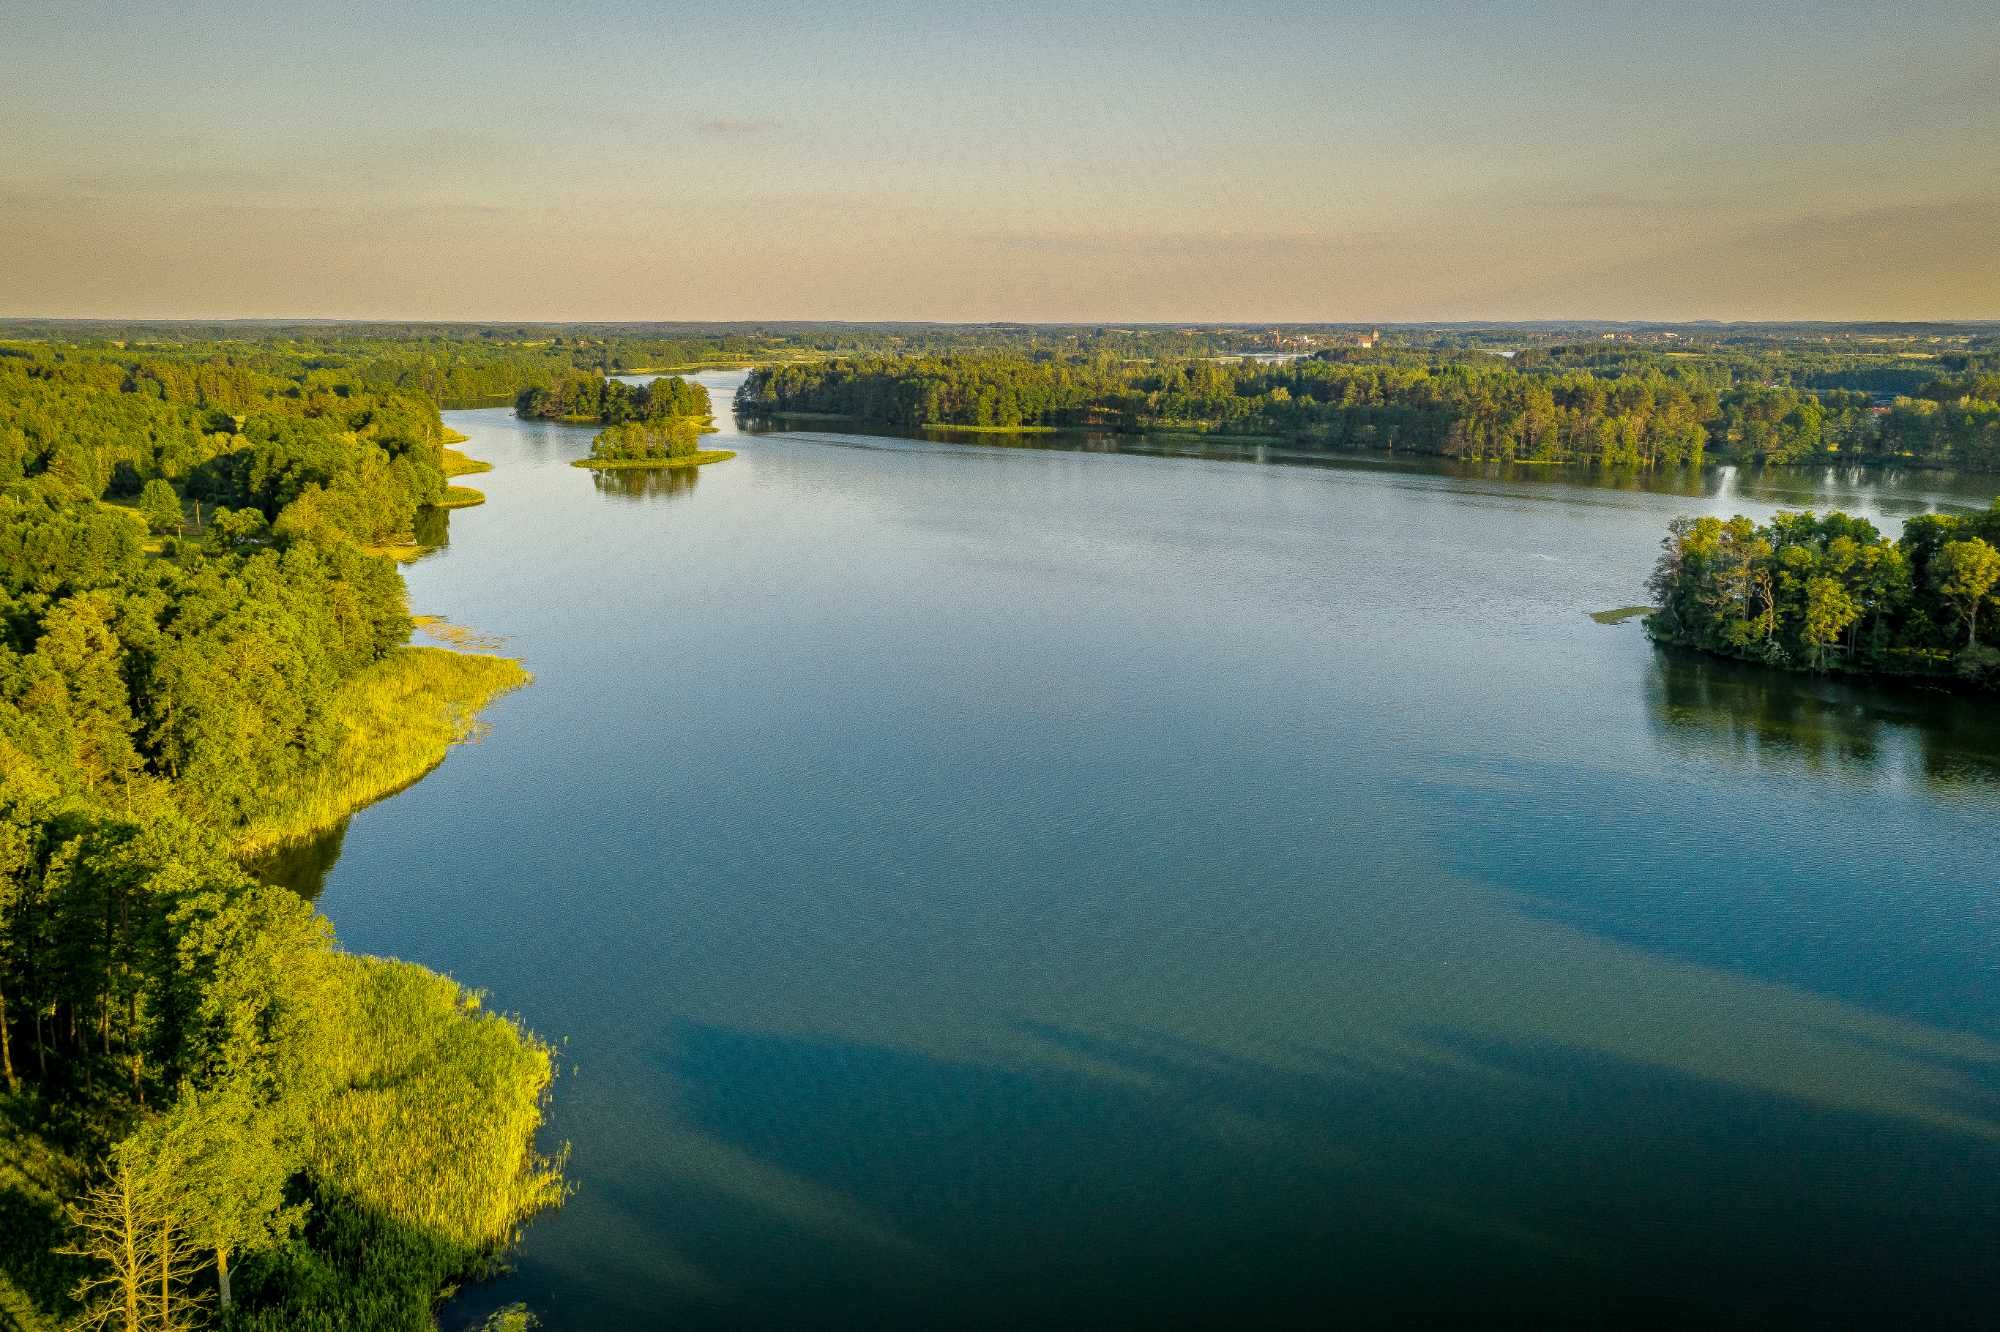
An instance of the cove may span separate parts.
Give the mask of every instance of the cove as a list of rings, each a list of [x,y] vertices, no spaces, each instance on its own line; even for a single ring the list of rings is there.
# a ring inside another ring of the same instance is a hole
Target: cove
[[[1675,655],[1589,613],[1635,603],[1670,516],[1837,505],[1894,529],[1908,512],[1989,501],[1975,481],[1826,471],[1623,479],[1361,459],[1316,466],[1129,453],[1114,439],[1009,447],[813,428],[742,433],[725,410],[739,374],[706,373],[729,463],[666,473],[579,472],[592,429],[453,411],[488,503],[451,515],[448,545],[406,569],[414,607],[501,637],[537,681],[492,705],[486,738],[294,861],[350,949],[402,956],[476,983],[564,1050],[547,1141],[573,1143],[574,1199],[530,1228],[513,1274],[461,1297],[448,1328],[525,1299],[551,1328],[1174,1326],[1441,1320],[1558,1324],[1989,1325],[2000,1313],[1991,1260],[2000,1231],[2000,721],[1980,699],[1860,689]]]

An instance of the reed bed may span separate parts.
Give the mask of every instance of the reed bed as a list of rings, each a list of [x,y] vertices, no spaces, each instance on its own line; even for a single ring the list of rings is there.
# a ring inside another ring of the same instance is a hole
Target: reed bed
[[[308,1170],[318,1178],[341,1181],[344,1200],[449,1243],[470,1258],[498,1251],[513,1242],[524,1219],[563,1198],[560,1159],[539,1154],[533,1140],[555,1071],[553,1051],[509,1017],[482,1011],[480,998],[451,979],[399,960],[341,954],[337,963],[353,973],[340,988],[352,1008],[342,1029],[354,1035],[331,1054],[337,1092],[311,1113]]]
[[[238,856],[250,856],[327,830],[359,809],[413,783],[442,761],[451,745],[476,738],[483,729],[476,715],[497,696],[526,684],[532,677],[516,660],[429,647],[403,647],[344,684],[335,705],[341,728],[334,759],[270,791],[265,813],[233,838]]]
[[[446,447],[443,451],[443,471],[446,478],[491,471],[494,465],[487,461],[473,458],[454,448]],[[469,437],[459,436],[460,443]]]

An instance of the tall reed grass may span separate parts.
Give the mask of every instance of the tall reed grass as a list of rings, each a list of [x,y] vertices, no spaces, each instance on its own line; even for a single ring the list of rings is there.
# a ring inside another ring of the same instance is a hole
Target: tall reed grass
[[[314,1109],[308,1129],[308,1171],[323,1180],[338,1180],[345,1201],[455,1245],[469,1257],[496,1252],[512,1243],[523,1220],[563,1199],[561,1161],[538,1153],[533,1140],[554,1074],[553,1050],[508,1017],[481,1011],[480,997],[448,978],[399,960],[340,954],[337,963],[352,974],[341,988],[351,1008],[340,1030],[348,1036],[330,1055],[337,1092]]]
[[[446,447],[443,451],[443,471],[446,478],[489,471],[493,469],[493,464],[487,461],[473,458],[454,448]],[[466,436],[459,436],[460,441],[466,440]]]
[[[341,730],[332,761],[301,773],[269,792],[264,813],[232,838],[237,854],[247,856],[327,830],[359,809],[418,780],[443,760],[451,745],[478,737],[482,729],[476,715],[497,696],[528,683],[532,677],[516,660],[426,647],[403,647],[361,672],[343,687],[335,704]]]

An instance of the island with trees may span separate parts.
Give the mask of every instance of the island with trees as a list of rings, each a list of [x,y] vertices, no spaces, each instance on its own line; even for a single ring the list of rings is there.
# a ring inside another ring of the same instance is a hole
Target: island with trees
[[[1655,641],[1794,670],[1853,673],[2000,688],[2000,566],[2000,499],[1990,510],[1976,515],[1923,514],[1908,519],[1893,541],[1865,520],[1840,513],[1781,512],[1768,523],[1708,517],[1675,519],[1650,584],[1657,606],[1645,624]]]
[[[591,455],[574,461],[573,466],[599,470],[688,468],[726,460],[736,456],[733,450],[703,449],[699,446],[705,422],[690,416],[672,416],[610,425],[595,436]]]

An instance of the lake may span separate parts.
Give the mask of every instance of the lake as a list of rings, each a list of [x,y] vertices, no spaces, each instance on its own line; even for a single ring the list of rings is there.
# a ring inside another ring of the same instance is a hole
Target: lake
[[[1934,505],[1981,505],[2000,481],[1802,471],[1635,480],[1360,459],[1322,466],[909,439],[829,427],[742,435],[726,418],[739,373],[705,373],[735,460],[688,473],[586,473],[591,429],[454,411],[490,502],[451,516],[448,547],[407,569],[413,607],[504,638],[538,680],[490,709],[487,737],[294,861],[350,948],[411,958],[476,985],[563,1050],[547,1141],[572,1143],[573,1201],[530,1227],[514,1273],[460,1299],[447,1327],[526,1299],[550,1328],[1217,1326],[1446,1321],[1551,1325],[1994,1325],[2000,1306],[2000,726],[1992,700],[1859,689],[1665,653],[1588,613],[1635,603],[1671,516],[1838,504],[1886,526]]]

